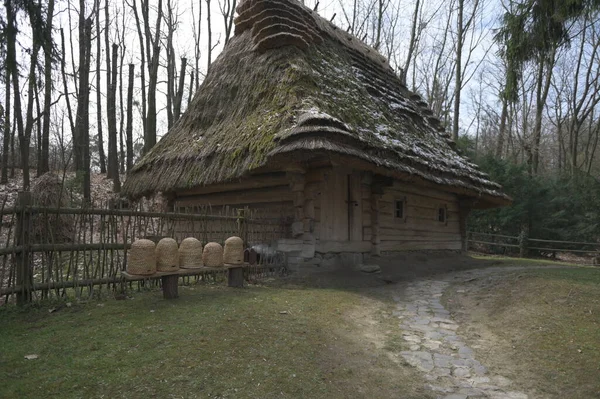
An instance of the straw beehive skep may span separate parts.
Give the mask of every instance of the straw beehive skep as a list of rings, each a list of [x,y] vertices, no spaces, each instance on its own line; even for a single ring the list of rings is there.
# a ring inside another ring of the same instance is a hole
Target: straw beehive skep
[[[156,264],[155,245],[153,241],[145,239],[135,240],[128,253],[127,272],[133,275],[151,275],[156,273]]]
[[[235,236],[228,238],[225,242],[223,260],[225,264],[238,265],[242,264],[244,260],[244,255],[243,240],[238,237]]]
[[[177,243],[174,239],[170,238],[162,238],[156,246],[156,255],[157,271],[164,272],[175,271],[179,269],[178,256],[178,247]]]
[[[189,237],[184,239],[181,243],[179,247],[179,268],[197,268],[203,266],[203,262],[202,258],[203,248],[201,242],[195,238]]]
[[[214,242],[210,242],[205,245],[203,252],[202,259],[205,267],[223,267],[223,249],[221,245]]]

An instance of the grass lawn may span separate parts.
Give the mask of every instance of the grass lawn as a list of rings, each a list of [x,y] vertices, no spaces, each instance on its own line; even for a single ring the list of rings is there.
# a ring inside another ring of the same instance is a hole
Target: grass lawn
[[[480,343],[484,349],[477,354],[492,368],[537,393],[536,397],[569,398],[600,398],[600,268],[543,268],[514,271],[494,276],[479,283],[475,282],[459,285],[467,294],[457,294],[452,288],[446,298],[447,304],[469,327],[464,333]]]
[[[180,287],[180,299],[164,301],[159,291],[136,293],[133,299],[75,304],[50,313],[48,307],[26,309],[0,308],[0,398],[76,397],[237,398],[386,398],[398,395],[404,398],[421,398],[429,396],[421,391],[424,384],[411,369],[395,363],[382,351],[367,342],[349,315],[364,304],[365,298],[355,290],[321,289],[291,286],[254,286],[241,290],[217,286]],[[371,299],[369,312],[376,316],[388,312],[387,304]],[[381,319],[370,324],[388,328]],[[24,355],[37,354],[36,360],[25,360]]]

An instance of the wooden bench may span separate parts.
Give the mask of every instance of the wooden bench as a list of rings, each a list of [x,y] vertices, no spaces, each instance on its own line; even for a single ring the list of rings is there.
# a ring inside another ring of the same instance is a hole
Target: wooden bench
[[[160,272],[150,275],[136,275],[130,274],[125,271],[121,271],[121,277],[128,281],[140,281],[150,279],[161,279],[163,295],[163,299],[173,299],[178,298],[178,277],[196,275],[205,272],[215,272],[227,270],[228,278],[228,287],[243,288],[244,274],[244,267],[248,266],[248,263],[240,265],[226,265],[216,268],[204,267],[180,269],[176,271]]]

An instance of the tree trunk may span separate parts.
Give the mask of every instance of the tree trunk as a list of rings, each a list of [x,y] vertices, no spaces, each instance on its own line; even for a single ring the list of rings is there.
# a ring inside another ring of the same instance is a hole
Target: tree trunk
[[[89,78],[91,51],[91,41],[92,19],[85,19],[85,0],[80,0],[79,33],[79,87],[77,111],[76,116],[75,135],[78,139],[78,144],[76,150],[76,159],[79,159],[77,167],[77,174],[82,180],[82,187],[84,202],[91,203],[90,161],[89,142]]]
[[[452,133],[454,141],[458,141],[459,131],[460,105],[460,99],[462,87],[462,60],[463,38],[463,28],[464,30],[463,22],[464,0],[458,0],[457,32],[456,55],[455,83],[454,102],[453,126]]]
[[[7,68],[9,68],[12,78],[14,97],[14,111],[16,117],[23,177],[23,191],[28,191],[30,187],[29,152],[30,140],[34,122],[33,113],[34,91],[36,75],[37,58],[39,54],[40,45],[39,40],[34,40],[40,32],[35,32],[40,27],[35,25],[32,16],[30,22],[34,31],[30,62],[30,67],[28,81],[28,98],[26,114],[26,123],[23,127],[22,112],[20,98],[19,76],[16,58],[16,51],[15,47],[17,28],[16,30],[15,12],[11,0],[7,0],[5,4],[7,19]]]
[[[51,44],[52,42],[52,30],[54,6],[55,0],[48,0],[45,37],[46,45],[44,49],[45,56],[44,73],[44,90],[45,88],[44,98],[43,126],[41,148],[41,156],[38,162],[38,176],[49,171],[49,146],[50,118],[51,104],[53,84],[52,79],[52,54],[53,48]]]
[[[145,75],[146,65],[145,50],[142,29],[142,27],[137,8],[136,0],[132,0],[132,7],[136,23],[136,28],[138,35],[139,44],[140,48],[140,55],[141,59],[140,64],[141,65],[140,70],[141,96],[141,105],[142,107],[141,114],[144,140],[147,136],[146,129],[146,112],[147,108],[146,89],[145,91],[146,83],[146,79]]]
[[[3,144],[2,159],[2,172],[1,179],[0,183],[5,184],[8,182],[8,166],[9,152],[11,132],[11,125],[10,121],[11,115],[11,80],[9,70],[10,69],[6,68],[5,73],[5,111]]]
[[[111,52],[110,37],[109,38],[110,25],[109,0],[105,0],[105,23],[104,30],[106,74],[107,122],[108,140],[107,169],[106,177],[109,179],[113,179],[115,170],[112,169],[113,161],[112,157],[117,155],[111,151],[111,136],[114,132],[111,123],[111,119],[112,115],[115,111],[114,104],[111,104],[112,78]],[[114,65],[115,69],[116,65]]]
[[[125,122],[124,113],[123,88],[123,67],[125,55],[125,49],[123,48],[121,54],[119,72],[119,108],[120,112],[119,123],[119,170],[120,174],[125,174],[125,153],[124,130],[124,120]],[[123,38],[120,42],[122,46],[124,46],[124,41]],[[123,26],[124,28],[124,21]]]
[[[100,15],[100,0],[96,0],[96,45],[96,99],[98,146],[99,155],[100,171],[103,175],[107,173],[106,166],[106,156],[104,150],[103,125],[102,120],[102,107],[101,84],[101,45],[100,22],[99,13]],[[108,7],[108,3],[104,6]]]
[[[152,57],[148,65],[149,71],[149,78],[147,103],[147,109],[144,150],[146,154],[156,143],[157,132],[156,119],[156,92],[158,77],[158,71],[159,65],[161,21],[163,16],[162,9],[162,0],[158,0],[157,13],[157,18],[155,32],[155,36],[152,40]],[[151,33],[149,27],[146,31],[146,35],[151,37]]]
[[[206,1],[207,9],[207,26],[208,42],[208,46],[207,51],[208,49],[207,62],[207,73],[210,66],[212,62],[212,37],[211,16],[211,0],[204,0]]]
[[[132,131],[133,109],[133,100],[134,78],[134,72],[135,68],[134,64],[129,64],[128,86],[127,99],[127,111],[126,134],[127,160],[127,172],[130,172],[133,166],[133,142]]]
[[[181,58],[181,67],[179,77],[179,83],[174,103],[174,123],[178,120],[181,114],[181,107],[185,81],[185,72],[186,68],[187,60],[186,58]]]
[[[504,142],[506,127],[506,122],[508,115],[508,100],[501,94],[502,105],[502,109],[501,113],[499,131],[497,145],[495,153],[496,158],[501,158],[503,154]]]
[[[536,109],[535,122],[533,134],[534,140],[532,152],[532,173],[537,175],[539,164],[539,154],[541,138],[543,112],[544,110],[549,90],[552,80],[552,74],[555,58],[555,50],[551,52],[551,53],[548,59],[541,58],[539,65],[538,78],[537,82],[538,86],[536,93]],[[544,71],[546,75],[544,80]]]
[[[108,128],[109,139],[108,166],[108,176],[113,179],[113,192],[120,192],[119,168],[117,150],[117,134],[116,111],[116,98],[117,78],[118,44],[112,44],[112,68],[109,83],[109,89],[107,94]]]
[[[419,14],[420,0],[416,0],[411,29],[410,41],[409,42],[409,47],[407,55],[400,77],[404,84],[406,85],[406,80],[408,72],[413,55],[416,46],[417,38],[417,25],[419,22]]]

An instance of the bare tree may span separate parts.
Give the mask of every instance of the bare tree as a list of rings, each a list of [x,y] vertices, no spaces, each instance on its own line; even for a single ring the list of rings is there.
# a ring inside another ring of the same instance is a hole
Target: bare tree
[[[198,87],[199,75],[199,63],[201,56],[200,44],[201,34],[202,3],[203,2],[198,2],[198,9],[197,20],[196,15],[194,8],[195,0],[191,0],[192,24],[192,30],[194,41],[194,69],[191,74],[190,93],[197,91]],[[196,76],[195,85],[194,84],[194,76]],[[192,86],[194,88],[192,91]],[[189,105],[189,98],[188,103]]]
[[[231,36],[233,24],[233,20],[235,12],[236,6],[236,0],[218,0],[219,9],[223,18],[225,31],[225,45],[229,42]]]
[[[101,46],[100,17],[100,0],[96,0],[95,3],[96,29],[96,101],[97,123],[98,146],[100,169],[101,173],[106,173],[106,156],[104,150],[102,111],[101,72],[101,58],[102,51]],[[108,10],[108,0],[107,0],[105,6]]]
[[[91,51],[91,41],[92,19],[85,17],[85,0],[80,0],[79,20],[79,88],[74,139],[77,138],[75,149],[76,170],[78,175],[82,179],[83,197],[85,202],[91,202],[90,158],[89,139],[89,79]]]
[[[38,162],[38,168],[37,172],[38,176],[49,171],[49,147],[50,125],[50,115],[52,103],[52,92],[53,88],[52,75],[52,67],[54,48],[53,46],[52,33],[54,10],[54,0],[48,0],[47,7],[46,25],[44,31],[44,83],[44,100],[43,123],[41,138],[41,155]]]
[[[127,172],[131,171],[133,164],[133,136],[132,132],[133,128],[132,126],[133,122],[133,96],[134,80],[134,76],[135,64],[129,64],[128,84],[127,101],[127,120],[126,124],[127,160]]]
[[[144,35],[143,33],[141,19],[140,21],[136,0],[132,0],[130,6],[133,11],[136,23],[136,28],[138,35],[139,44],[140,48],[140,72],[141,94],[141,113],[144,138],[145,140],[147,136],[146,127],[147,129],[146,116],[147,108],[146,89],[145,91],[146,83],[145,73],[146,67],[146,63]]]
[[[116,103],[117,76],[118,49],[118,44],[112,44],[112,66],[107,97],[109,151],[108,154],[108,176],[113,179],[113,192],[120,192],[119,166],[118,164],[117,143]]]
[[[157,130],[156,124],[157,120],[156,116],[157,112],[156,107],[156,92],[158,79],[159,57],[161,47],[160,44],[161,24],[163,17],[162,0],[158,0],[156,25],[155,26],[154,34],[153,36],[150,27],[148,0],[143,1],[142,11],[144,18],[144,23],[146,39],[146,45],[148,53],[151,46],[152,50],[151,56],[148,56],[149,60],[148,67],[149,79],[147,101],[147,105],[146,124],[144,146],[144,153],[146,153],[156,144]]]
[[[8,66],[5,70],[5,97],[4,120],[4,129],[2,157],[2,172],[0,183],[5,184],[8,182],[8,165],[11,131],[11,125],[10,121],[11,115],[11,80]],[[12,162],[14,162],[13,158]]]
[[[179,118],[181,114],[181,106],[183,97],[185,82],[185,73],[187,62],[187,60],[184,56],[181,60],[181,63],[178,88],[176,94],[174,104],[174,121],[176,122]]]

